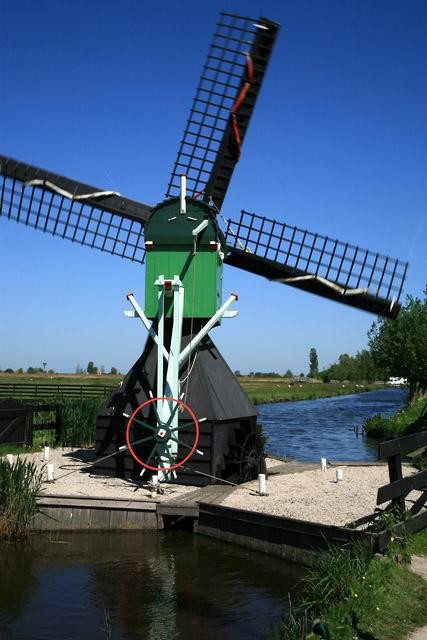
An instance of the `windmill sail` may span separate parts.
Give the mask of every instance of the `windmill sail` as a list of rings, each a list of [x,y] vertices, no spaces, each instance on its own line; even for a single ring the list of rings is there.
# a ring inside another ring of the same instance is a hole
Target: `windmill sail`
[[[205,201],[213,200],[216,206],[220,209],[235,167],[240,155],[240,150],[255,104],[280,25],[263,18],[255,19],[225,13],[221,13],[200,79],[173,170],[166,197],[179,195],[180,174],[186,173],[189,195],[194,197],[201,195]]]
[[[400,308],[399,301],[407,269],[407,263],[343,242],[251,213],[242,210],[240,220],[227,222],[225,234],[227,245],[226,263],[258,275],[355,307],[390,318],[396,317]]]
[[[82,183],[0,155],[0,215],[34,228],[99,250],[142,263],[145,255],[143,227],[152,209],[148,206],[126,198],[115,192],[102,190]]]

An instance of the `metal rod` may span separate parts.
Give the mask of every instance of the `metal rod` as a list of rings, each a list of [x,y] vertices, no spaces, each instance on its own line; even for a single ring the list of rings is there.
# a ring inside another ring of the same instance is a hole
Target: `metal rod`
[[[186,214],[186,175],[187,174],[183,173],[180,176],[180,213],[182,214]]]
[[[150,336],[153,339],[157,346],[159,346],[159,343],[157,335],[151,325],[148,319],[145,315],[143,311],[137,302],[133,294],[129,293],[127,296],[127,298],[133,307],[137,315],[142,321]],[[163,354],[166,361],[168,361],[169,357],[167,350],[163,346]]]

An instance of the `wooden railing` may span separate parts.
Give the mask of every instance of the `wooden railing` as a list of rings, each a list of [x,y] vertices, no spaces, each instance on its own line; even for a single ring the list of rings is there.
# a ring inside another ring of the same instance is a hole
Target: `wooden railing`
[[[392,507],[396,507],[400,510],[402,514],[406,512],[405,497],[413,490],[418,490],[422,492],[409,511],[413,515],[420,513],[420,523],[424,523],[420,528],[427,526],[427,511],[422,511],[427,498],[427,470],[420,471],[403,478],[401,456],[424,448],[427,444],[427,431],[421,432],[393,439],[379,444],[378,454],[380,459],[387,459],[389,472],[390,483],[379,488],[377,495],[377,505],[391,501]]]
[[[2,383],[0,385],[0,398],[12,398],[29,400],[44,399],[48,399],[56,396],[60,396],[66,398],[83,398],[105,396],[111,394],[118,385],[90,384],[64,384],[42,383]]]

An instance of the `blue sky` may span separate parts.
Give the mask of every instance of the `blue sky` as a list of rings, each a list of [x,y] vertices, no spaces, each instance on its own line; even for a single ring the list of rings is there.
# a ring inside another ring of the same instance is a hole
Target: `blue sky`
[[[427,85],[425,78],[427,59],[427,3],[423,0],[397,1],[263,1],[194,2],[96,1],[55,2],[2,3],[0,25],[0,152],[61,174],[152,204],[162,200],[218,12],[223,10],[256,17],[263,15],[283,25],[223,210],[232,217],[243,208],[410,261],[406,293],[420,294],[426,284],[427,186]],[[44,361],[55,370],[71,371],[89,361],[126,371],[141,352],[146,337],[140,323],[124,318],[125,295],[130,289],[143,301],[144,271],[135,264],[46,235],[0,218],[0,368],[38,366]],[[233,369],[307,372],[309,347],[317,347],[321,367],[331,364],[341,352],[353,353],[366,346],[366,334],[374,316],[226,267],[224,295],[237,290],[239,316],[210,333]]]

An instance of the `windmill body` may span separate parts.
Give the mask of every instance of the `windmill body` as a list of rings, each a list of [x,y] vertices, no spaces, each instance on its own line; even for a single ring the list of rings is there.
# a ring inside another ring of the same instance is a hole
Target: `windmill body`
[[[224,217],[222,207],[242,146],[280,26],[264,18],[255,19],[223,13],[219,17],[188,118],[167,189],[166,200],[153,207],[22,162],[0,155],[0,215],[64,239],[145,265],[145,300],[139,303],[139,294],[128,294],[128,316],[142,323],[141,330],[148,331],[146,346],[114,394],[108,400],[97,418],[96,445],[97,473],[136,478],[147,471],[163,480],[200,485],[223,479],[245,480],[256,475],[262,463],[262,442],[254,408],[208,334],[222,319],[235,317],[236,294],[223,295],[223,263],[352,307],[391,318],[397,317],[407,263],[267,217],[245,211],[233,219]]]

